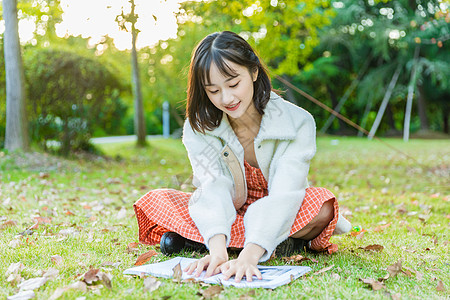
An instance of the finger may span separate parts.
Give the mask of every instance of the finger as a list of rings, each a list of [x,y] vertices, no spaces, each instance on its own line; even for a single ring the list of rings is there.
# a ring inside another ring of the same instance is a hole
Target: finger
[[[231,276],[235,274],[235,273],[233,269],[234,268],[229,267],[231,268],[228,268],[228,270],[224,272],[222,272],[224,276],[224,280],[228,280]]]
[[[213,273],[213,275],[219,274],[221,272],[220,267],[219,265],[218,268],[217,266]]]
[[[253,270],[247,269],[246,274],[246,278],[247,282],[252,282],[253,278],[252,279],[254,272],[251,271]]]
[[[205,278],[209,277],[210,276],[215,272],[213,271],[217,268],[217,264],[211,262],[208,266],[207,270],[206,271]]]
[[[202,263],[204,262],[200,261],[197,266],[196,272],[195,273],[195,277],[199,277],[207,265],[207,263]]]
[[[240,282],[244,274],[244,272],[240,269],[238,269],[235,274],[235,282]]]
[[[257,267],[254,273],[260,281],[261,279],[262,281],[262,275],[259,269]]]
[[[199,262],[195,262],[189,265],[189,270],[188,268],[187,274],[191,275],[196,268],[197,268],[197,263]]]

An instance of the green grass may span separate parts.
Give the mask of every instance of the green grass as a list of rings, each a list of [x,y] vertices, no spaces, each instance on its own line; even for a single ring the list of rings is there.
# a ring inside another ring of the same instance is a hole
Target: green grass
[[[37,277],[51,266],[59,270],[59,276],[35,291],[37,299],[48,299],[57,289],[78,281],[91,268],[101,268],[112,276],[112,291],[106,288],[90,289],[86,292],[68,290],[60,299],[75,299],[79,297],[113,299],[199,299],[198,290],[206,288],[193,284],[179,284],[163,279],[161,287],[150,295],[143,292],[143,279],[122,276],[123,270],[132,266],[138,255],[156,247],[141,245],[138,253],[127,253],[127,244],[137,241],[137,225],[132,207],[133,203],[148,190],[161,187],[178,188],[191,177],[191,168],[180,140],[151,140],[149,149],[136,149],[132,143],[102,145],[101,149],[110,159],[73,158],[69,160],[42,155],[0,154],[0,225],[9,220],[15,220],[18,225],[0,229],[0,300],[17,293],[17,285],[7,283],[4,274],[11,263],[22,262],[26,268],[20,274],[25,279]],[[352,138],[326,138],[318,138],[318,151],[312,163],[309,178],[311,185],[326,187],[337,196],[341,209],[353,223],[367,230],[361,239],[348,235],[333,237],[331,241],[339,245],[339,251],[333,255],[317,254],[305,254],[319,262],[302,262],[312,268],[312,272],[288,285],[272,290],[258,289],[251,293],[249,289],[226,288],[222,293],[223,297],[233,299],[245,296],[261,299],[307,298],[330,299],[389,299],[400,295],[404,299],[437,299],[450,297],[449,235],[450,209],[450,142],[446,140],[413,140],[408,143],[393,139],[386,141],[415,159],[408,159],[377,141]],[[400,260],[404,266],[421,273],[424,279],[400,274],[385,281],[385,290],[374,291],[358,279],[383,277],[387,274],[386,267]],[[34,224],[33,218],[38,216],[51,218],[51,224],[42,224],[30,235],[20,238],[21,244],[14,249],[7,245],[20,233]],[[367,252],[360,248],[371,244],[379,244],[385,247],[382,252]],[[65,260],[59,265],[52,264],[52,255],[60,255]],[[116,219],[120,208],[127,208],[126,218]],[[104,262],[121,263],[117,268],[101,267]],[[313,273],[332,264],[332,269],[319,275]],[[383,231],[373,231],[378,225],[392,224]],[[74,232],[65,237],[58,232],[71,228]],[[443,281],[446,291],[437,291],[438,281]],[[151,262],[168,259],[159,253]],[[270,260],[267,265],[282,264],[281,260]]]

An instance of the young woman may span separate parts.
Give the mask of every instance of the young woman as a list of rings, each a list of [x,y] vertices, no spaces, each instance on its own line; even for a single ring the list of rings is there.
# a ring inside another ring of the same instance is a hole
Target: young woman
[[[226,31],[209,35],[202,40],[194,51],[190,66],[187,99],[187,117],[183,130],[183,139],[193,170],[193,183],[197,188],[192,194],[170,189],[161,189],[150,191],[134,204],[139,226],[139,237],[141,242],[151,244],[160,243],[162,252],[166,254],[176,253],[185,248],[199,249],[206,246],[210,253],[183,270],[198,276],[206,269],[206,277],[222,272],[227,279],[234,275],[237,282],[245,276],[249,282],[253,277],[262,278],[256,263],[269,259],[274,252],[279,256],[286,256],[303,249],[334,252],[338,247],[328,242],[332,234],[348,232],[352,225],[338,213],[338,204],[333,194],[324,188],[308,187],[307,177],[310,162],[316,151],[314,119],[308,112],[284,100],[272,91],[270,80],[264,66],[249,44],[237,34]],[[227,247],[242,248],[237,259],[228,260]]]

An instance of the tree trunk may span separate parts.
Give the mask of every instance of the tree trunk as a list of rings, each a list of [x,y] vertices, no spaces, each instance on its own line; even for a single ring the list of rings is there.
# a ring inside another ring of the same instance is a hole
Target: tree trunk
[[[443,129],[444,133],[449,134],[449,112],[447,108],[445,108],[442,110],[443,116]]]
[[[418,99],[417,103],[418,107],[418,112],[420,120],[421,126],[421,130],[427,130],[429,129],[429,125],[428,118],[426,114],[426,96],[422,85],[418,84],[417,89],[418,87]]]
[[[398,79],[398,77],[402,68],[401,64],[399,64],[391,80],[386,93],[383,99],[373,125],[369,133],[368,138],[371,139],[373,138],[380,124],[385,110]]]
[[[26,118],[25,93],[23,65],[18,31],[17,6],[16,0],[3,0],[3,17],[5,21],[4,44],[5,69],[6,79],[6,121],[5,144],[5,148],[11,151],[18,150],[29,151],[28,123]]]
[[[146,145],[146,129],[144,116],[142,94],[141,89],[141,85],[139,73],[139,68],[137,56],[136,43],[138,32],[135,26],[137,19],[137,17],[131,22],[132,26],[132,67],[133,79],[134,101],[134,107],[135,111],[134,118],[134,125],[135,133],[137,136],[137,146],[141,147]],[[131,16],[135,16],[135,5],[134,0],[131,0]]]

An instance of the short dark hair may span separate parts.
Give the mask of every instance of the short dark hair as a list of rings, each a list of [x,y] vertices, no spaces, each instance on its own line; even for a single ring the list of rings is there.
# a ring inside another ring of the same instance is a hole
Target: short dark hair
[[[220,125],[224,113],[212,104],[205,91],[205,83],[209,83],[210,79],[210,67],[213,62],[224,76],[235,76],[234,72],[225,61],[229,61],[245,67],[252,73],[258,69],[257,79],[253,83],[254,90],[253,101],[258,112],[263,116],[264,110],[270,98],[271,84],[267,71],[265,67],[249,44],[241,37],[237,34],[229,31],[223,31],[210,34],[203,39],[194,50],[190,65],[188,81],[187,99],[186,116],[189,120],[191,127],[196,131],[203,133],[207,130],[212,130]]]

